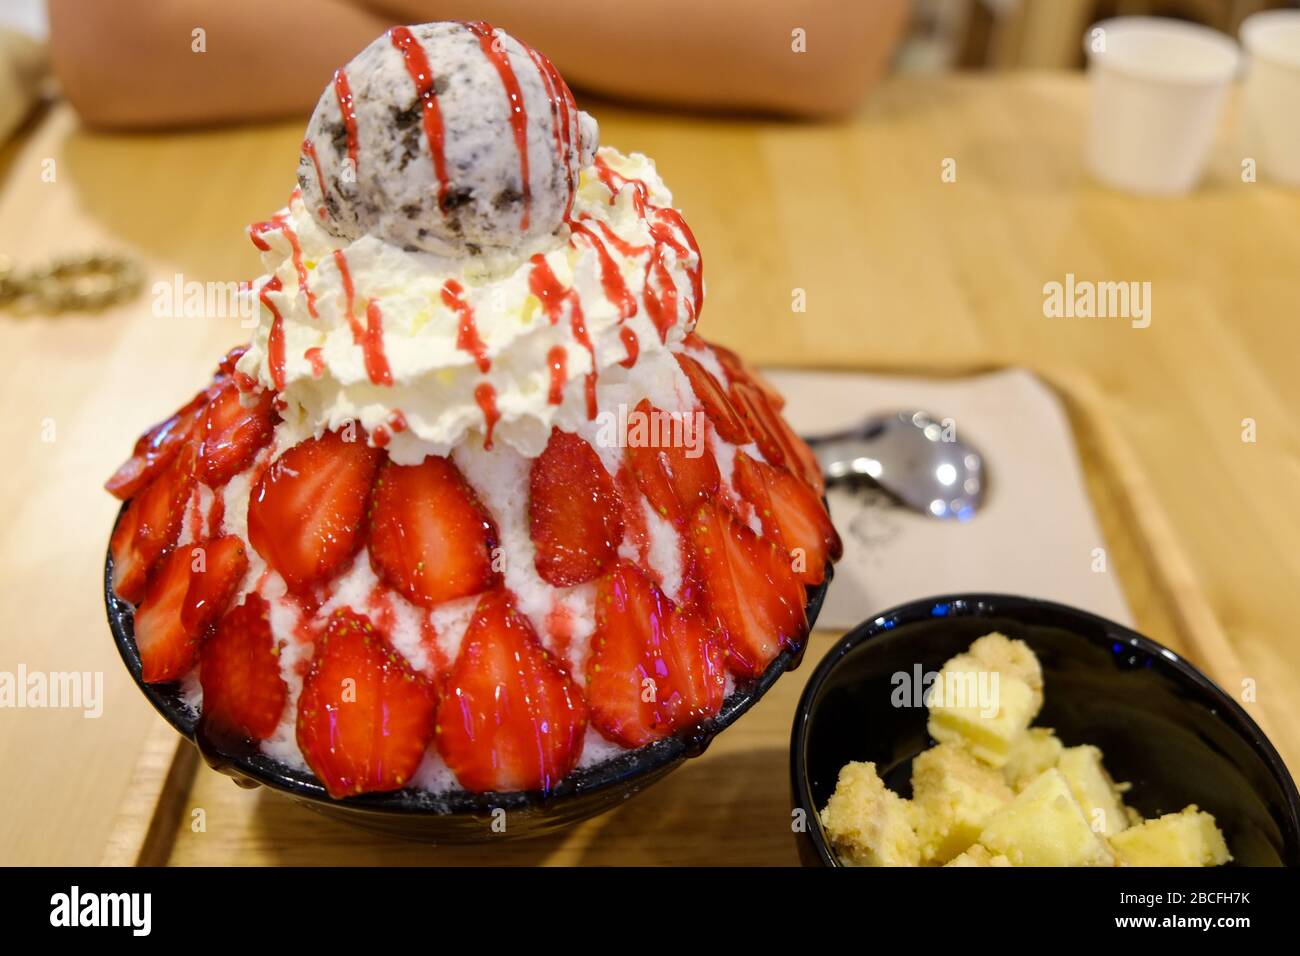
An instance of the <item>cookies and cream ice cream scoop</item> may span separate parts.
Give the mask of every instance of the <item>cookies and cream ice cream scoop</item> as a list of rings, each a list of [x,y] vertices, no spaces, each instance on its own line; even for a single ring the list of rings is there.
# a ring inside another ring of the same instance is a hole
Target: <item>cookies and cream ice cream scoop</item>
[[[564,79],[546,57],[497,28],[478,22],[441,22],[391,28],[336,72],[323,91],[309,123],[297,173],[304,201],[318,225],[334,236],[351,242],[368,233],[402,248],[453,257],[473,256],[486,251],[514,250],[559,228],[572,204],[581,170],[592,162],[598,143],[597,125],[590,115],[578,110]]]

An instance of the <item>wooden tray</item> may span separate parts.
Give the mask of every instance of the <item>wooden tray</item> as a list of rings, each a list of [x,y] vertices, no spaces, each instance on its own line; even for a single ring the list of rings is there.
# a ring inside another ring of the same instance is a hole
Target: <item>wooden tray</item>
[[[790,826],[788,746],[792,715],[812,666],[842,633],[820,630],[813,633],[803,668],[782,678],[748,714],[713,743],[708,751],[620,808],[560,834],[528,841],[506,841],[474,847],[432,847],[379,836],[329,820],[274,792],[242,789],[203,766],[196,749],[159,718],[144,746],[102,860],[105,865],[394,865],[467,864],[777,865],[798,863]],[[1089,382],[1068,372],[1039,373],[1065,404],[1083,465],[1086,483],[1107,547],[1140,631],[1186,656],[1226,688],[1239,687],[1245,672],[1204,598],[1158,499],[1123,439],[1107,419],[1102,401]],[[881,371],[949,376],[990,370],[890,368]],[[1268,730],[1261,709],[1247,703],[1253,718]]]

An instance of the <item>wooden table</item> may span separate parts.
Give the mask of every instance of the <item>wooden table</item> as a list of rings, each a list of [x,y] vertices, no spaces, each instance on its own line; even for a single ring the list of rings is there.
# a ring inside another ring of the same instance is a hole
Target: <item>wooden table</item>
[[[893,80],[852,123],[820,126],[666,115],[595,104],[604,142],[653,155],[705,251],[708,298],[702,330],[759,362],[847,367],[1015,363],[1087,373],[1150,476],[1217,615],[1257,684],[1258,699],[1285,757],[1300,767],[1300,649],[1293,612],[1300,576],[1300,420],[1300,321],[1300,192],[1241,180],[1233,133],[1221,138],[1203,188],[1185,201],[1144,201],[1092,186],[1080,167],[1087,90],[1076,76]],[[156,717],[119,663],[104,624],[100,587],[103,548],[117,504],[99,487],[141,430],[193,391],[225,348],[247,336],[236,319],[157,319],[147,297],[96,316],[0,317],[0,351],[8,367],[2,381],[0,499],[6,502],[0,548],[0,670],[102,671],[105,701],[99,720],[59,710],[0,710],[0,863],[94,863],[99,859],[138,751]],[[301,124],[159,136],[101,136],[82,131],[68,108],[58,105],[19,141],[0,151],[0,250],[23,264],[82,249],[121,248],[143,257],[151,280],[238,280],[258,273],[258,261],[241,228],[279,208],[292,185]],[[1138,330],[1122,319],[1046,319],[1042,286],[1068,273],[1087,280],[1152,282],[1153,324]],[[761,716],[762,706],[682,774],[684,787],[703,774],[722,782],[753,773],[784,793],[784,753],[747,749],[747,725],[788,722],[788,712]],[[956,159],[956,183],[940,180],[944,158]],[[1258,441],[1242,442],[1244,418],[1257,421]],[[807,312],[791,312],[794,289],[806,291]],[[665,847],[645,860],[692,858]],[[716,820],[719,831],[744,841],[728,820]],[[54,160],[55,182],[41,180],[47,159]],[[582,859],[581,847],[568,847],[562,858]]]

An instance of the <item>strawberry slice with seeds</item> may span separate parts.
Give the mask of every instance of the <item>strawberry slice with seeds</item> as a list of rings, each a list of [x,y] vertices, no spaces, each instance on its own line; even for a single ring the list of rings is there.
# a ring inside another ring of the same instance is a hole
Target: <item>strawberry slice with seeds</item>
[[[364,521],[372,484],[383,454],[359,438],[349,441],[338,430],[291,447],[273,462],[256,484],[248,508],[248,538],[254,549],[283,577],[290,591],[301,593],[331,576],[356,554],[363,542]]]
[[[273,734],[283,714],[287,692],[280,670],[278,645],[273,640],[267,602],[258,594],[250,593],[243,602],[225,615],[202,644],[199,656],[203,719],[209,729],[222,735],[247,740],[264,740]]]
[[[736,404],[763,456],[769,463],[781,465],[794,455],[793,450],[788,448],[778,415],[758,388],[746,382],[733,382],[731,392]]]
[[[707,605],[728,645],[728,667],[739,677],[758,677],[785,646],[797,646],[807,635],[803,588],[793,570],[788,554],[774,542],[761,538],[737,520],[727,508],[708,502],[695,511],[690,530],[703,577]]]
[[[369,545],[372,566],[380,579],[415,603],[428,607],[488,590],[498,578],[493,566],[493,552],[497,545],[497,533],[490,517],[455,464],[445,457],[429,456],[417,466],[401,466],[387,460],[381,467],[376,480],[370,518]]]
[[[630,432],[627,456],[642,491],[658,513],[679,526],[683,518],[698,501],[713,499],[720,485],[720,474],[715,459],[709,450],[703,430],[697,428],[691,437],[696,447],[686,447],[686,431],[681,431],[682,443],[659,447],[632,443],[637,436]],[[648,400],[642,400],[635,410],[647,422],[660,422],[669,420],[668,414],[652,406]],[[663,438],[661,430],[652,426],[644,431],[647,438],[653,432],[656,439]]]
[[[785,469],[755,460],[741,451],[736,454],[735,477],[737,489],[757,510],[765,533],[792,555],[794,570],[804,584],[815,585],[824,581],[826,562],[838,560],[842,552],[841,541],[821,500],[811,487]]]
[[[536,549],[535,566],[541,578],[556,587],[568,587],[592,580],[604,573],[614,562],[624,531],[622,506],[612,478],[591,446],[578,435],[553,429],[545,451],[532,463],[530,478],[529,520],[531,535]]]
[[[760,391],[777,411],[784,407],[785,400],[778,390],[753,368],[743,361],[734,351],[712,343],[708,344],[718,361],[726,372],[730,383],[734,385],[738,381],[746,383]]]
[[[579,688],[540,643],[529,622],[515,610],[506,591],[493,591],[481,597],[447,680],[437,716],[437,747],[462,786],[473,792],[531,790],[549,791],[575,767],[582,751],[588,712]]]
[[[236,535],[227,535],[190,546],[186,549],[191,553],[191,579],[182,613],[182,624],[191,634],[202,635],[209,625],[222,614],[247,571],[248,563],[244,542]]]
[[[697,612],[676,607],[640,569],[623,561],[597,584],[596,627],[586,668],[588,699],[592,724],[607,738],[632,749],[677,732],[717,713],[723,702],[725,686],[724,654],[719,637]]]
[[[689,380],[695,395],[720,437],[729,442],[739,445],[748,444],[752,439],[746,426],[717,379],[695,359],[683,353],[675,353],[676,360]]]
[[[196,425],[198,478],[210,487],[218,488],[247,467],[260,449],[270,442],[273,433],[274,409],[272,391],[262,391],[253,396],[255,402],[246,408],[241,399],[242,394],[233,381],[226,380],[203,410]]]
[[[110,542],[110,549],[114,560],[113,577],[114,589],[121,598],[138,604],[144,596],[150,574],[161,555],[177,540],[187,503],[193,490],[194,453],[192,444],[185,442],[163,471],[141,492],[132,499],[115,529]]]
[[[190,585],[192,556],[189,546],[172,550],[161,562],[150,578],[148,588],[134,618],[135,641],[142,663],[142,681],[156,683],[177,680],[192,668],[197,659],[199,648],[198,635],[185,627],[182,618]]]
[[[209,388],[199,393],[188,403],[167,419],[153,426],[136,441],[131,458],[121,465],[105,484],[105,489],[121,500],[131,499],[157,477],[173,460],[194,431],[198,417],[210,399],[214,389]]]
[[[433,738],[436,694],[430,683],[399,656],[367,617],[343,607],[331,617],[305,680],[298,705],[296,737],[305,760],[333,798],[399,789],[408,784]]]

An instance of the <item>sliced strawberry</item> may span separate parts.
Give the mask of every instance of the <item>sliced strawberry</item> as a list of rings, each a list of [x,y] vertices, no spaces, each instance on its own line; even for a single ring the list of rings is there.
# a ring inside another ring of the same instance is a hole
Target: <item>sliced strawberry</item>
[[[779,415],[758,388],[745,382],[734,382],[731,387],[731,394],[764,458],[772,464],[783,464],[794,457],[794,450],[788,445]]]
[[[473,792],[551,789],[574,768],[582,752],[588,712],[579,688],[541,645],[532,627],[514,608],[507,593],[497,590],[481,597],[447,680],[437,716],[437,743],[439,751],[463,787]]]
[[[401,466],[387,460],[378,471],[371,510],[369,537],[371,564],[381,580],[414,602],[425,607],[483,592],[492,586],[497,577],[491,562],[497,543],[496,529],[486,511],[453,462],[446,458],[431,455],[417,466]]]
[[[688,727],[718,712],[724,699],[725,670],[722,644],[713,629],[696,612],[676,607],[642,571],[627,562],[621,562],[597,584],[596,627],[587,664],[588,699],[592,723],[607,738],[633,749]]]
[[[593,579],[604,573],[614,561],[624,533],[622,506],[612,478],[590,445],[580,436],[554,428],[545,450],[531,465],[529,515],[531,536],[536,548],[535,566],[542,579],[557,587],[573,586]]]
[[[166,682],[178,679],[192,668],[197,659],[199,647],[198,635],[186,629],[182,619],[190,584],[192,555],[189,546],[173,549],[164,559],[150,578],[148,588],[134,618],[135,640],[142,664],[142,680],[148,683]]]
[[[746,363],[733,351],[715,344],[709,344],[715,356],[726,372],[732,385],[739,381],[749,384],[764,394],[775,409],[780,410],[785,406],[785,400],[778,390],[753,368]]]
[[[825,482],[821,466],[811,448],[790,426],[778,412],[776,421],[782,430],[785,441],[784,446],[792,451],[797,468],[793,469],[816,494],[820,498],[825,494]]]
[[[675,524],[681,524],[685,518],[668,470],[657,448],[649,445],[633,444],[629,441],[625,451],[627,461],[636,479],[637,484],[656,513]],[[636,407],[636,414],[651,415],[655,411],[646,399]]]
[[[752,439],[746,426],[717,379],[695,359],[683,353],[676,353],[675,358],[690,382],[695,395],[720,437],[729,442],[740,445],[748,444]]]
[[[701,506],[694,514],[691,530],[707,596],[707,604],[729,646],[728,666],[737,676],[758,677],[784,646],[798,646],[807,634],[803,589],[784,550],[773,542],[759,537],[735,518],[725,507],[710,503]]]
[[[164,470],[140,493],[132,499],[115,530],[110,544],[114,560],[114,587],[119,597],[138,604],[144,595],[150,573],[161,555],[177,540],[187,503],[193,490],[194,449],[187,441]]]
[[[250,593],[241,604],[227,613],[203,643],[200,652],[200,679],[203,691],[203,719],[209,727],[223,734],[250,740],[264,740],[274,732],[283,714],[287,689],[280,672],[278,645],[273,641],[267,602],[258,594]]]
[[[785,469],[754,460],[740,450],[736,456],[734,476],[737,489],[758,511],[765,533],[792,555],[792,566],[803,583],[814,586],[824,580],[826,562],[838,560],[842,552],[840,539],[821,500],[812,488]]]
[[[272,404],[275,396],[269,390],[256,393],[254,404],[245,408],[241,401],[241,393],[233,381],[228,380],[219,387],[211,400],[203,410],[196,427],[198,446],[197,477],[212,488],[219,487],[250,464],[257,452],[271,441],[275,415]]]
[[[341,432],[329,432],[317,439],[310,439],[287,450],[272,463],[253,488],[248,511],[248,535],[251,545],[283,578],[291,591],[300,593],[329,577],[355,555],[363,543],[364,520],[374,478],[383,454],[359,438],[348,442]]]
[[[715,460],[707,444],[704,431],[694,433],[699,445],[693,448],[670,444],[664,447],[646,446],[632,443],[634,436],[630,435],[627,456],[642,491],[660,515],[678,524],[697,501],[713,499],[719,488],[720,474]],[[668,414],[652,406],[644,399],[635,410],[652,423],[668,419]]]
[[[248,561],[243,540],[236,535],[228,535],[185,547],[191,555],[191,580],[182,613],[182,623],[188,632],[201,636],[208,626],[222,614],[247,571]]]
[[[191,436],[197,419],[213,393],[211,388],[201,392],[182,408],[165,420],[153,426],[138,439],[133,449],[132,457],[122,464],[105,485],[106,490],[121,500],[131,499],[146,486],[171,463],[181,448]]]
[[[305,760],[333,798],[399,789],[410,781],[433,738],[436,695],[431,685],[399,656],[366,617],[344,607],[331,616],[325,636],[319,642],[298,703],[297,740]]]

